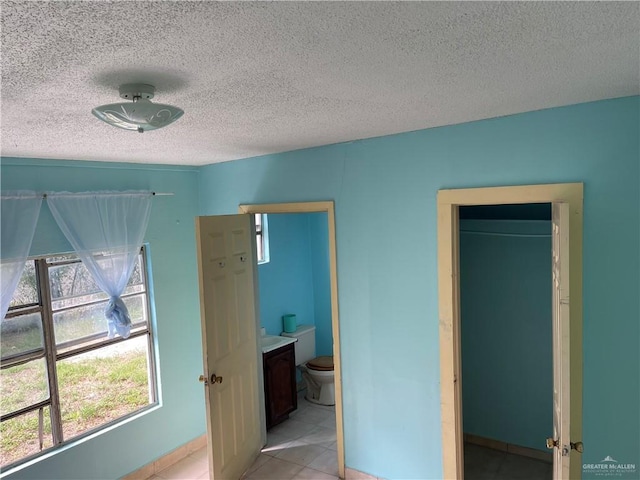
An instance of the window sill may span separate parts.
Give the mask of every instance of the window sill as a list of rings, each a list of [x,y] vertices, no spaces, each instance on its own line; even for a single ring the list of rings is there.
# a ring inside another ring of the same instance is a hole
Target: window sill
[[[46,460],[94,439],[107,433],[139,419],[154,412],[162,407],[161,402],[156,402],[141,409],[119,418],[71,439],[53,447],[50,447],[37,453],[26,457],[19,461],[1,468],[0,478],[9,477],[23,470]]]

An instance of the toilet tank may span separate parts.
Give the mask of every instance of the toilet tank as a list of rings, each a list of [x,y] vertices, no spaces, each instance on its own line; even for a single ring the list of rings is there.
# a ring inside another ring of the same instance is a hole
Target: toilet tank
[[[315,358],[315,333],[316,327],[312,325],[298,325],[296,331],[291,333],[284,332],[280,334],[283,336],[297,338],[297,342],[294,343],[295,353],[295,361],[296,365],[301,365]]]

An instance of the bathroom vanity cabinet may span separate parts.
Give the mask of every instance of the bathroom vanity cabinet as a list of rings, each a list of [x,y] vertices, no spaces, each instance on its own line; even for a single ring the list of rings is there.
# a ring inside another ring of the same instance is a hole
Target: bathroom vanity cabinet
[[[291,343],[275,350],[263,354],[264,383],[266,415],[266,425],[268,429],[280,423],[288,418],[290,413],[297,408],[296,376],[295,355],[294,344]]]

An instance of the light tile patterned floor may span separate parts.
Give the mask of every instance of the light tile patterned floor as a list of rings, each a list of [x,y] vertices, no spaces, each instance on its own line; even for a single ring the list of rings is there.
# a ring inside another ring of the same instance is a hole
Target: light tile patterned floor
[[[269,431],[267,444],[255,462],[245,474],[242,480],[338,480],[336,442],[335,411],[333,407],[319,406],[306,401],[301,396],[298,401],[298,410],[290,415],[290,419],[275,427]],[[465,444],[465,479],[470,480],[512,480],[516,479],[545,480],[552,480],[552,464],[470,444]],[[206,448],[202,448],[173,465],[151,477],[149,480],[196,480],[209,478],[207,454]]]
[[[260,455],[244,476],[243,480],[338,480],[336,442],[335,409],[331,407],[316,405],[305,400],[301,395],[298,400],[298,409],[290,415],[290,419],[269,430],[267,444]],[[153,476],[148,480],[196,480],[209,478],[207,454],[205,447]]]
[[[487,448],[472,444],[465,443],[464,450],[464,476],[466,480],[513,480],[517,479],[538,480],[549,480],[553,479],[552,464],[534,459]]]

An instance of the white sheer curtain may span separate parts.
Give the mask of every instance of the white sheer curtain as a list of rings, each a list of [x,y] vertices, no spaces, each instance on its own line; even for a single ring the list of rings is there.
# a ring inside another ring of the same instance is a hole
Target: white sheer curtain
[[[110,298],[105,314],[108,321],[108,330],[110,339],[117,333],[124,338],[128,338],[131,326],[129,312],[121,298],[132,272],[143,241],[150,214],[153,192],[102,192],[68,193],[47,193],[47,203],[57,223],[92,276],[96,283]]]
[[[4,319],[9,307],[12,298],[25,266],[33,238],[42,202],[42,195],[32,191],[15,191],[13,192],[3,192],[0,198],[1,209],[0,226],[0,255],[1,259],[0,266],[1,299],[0,306],[0,320]]]

